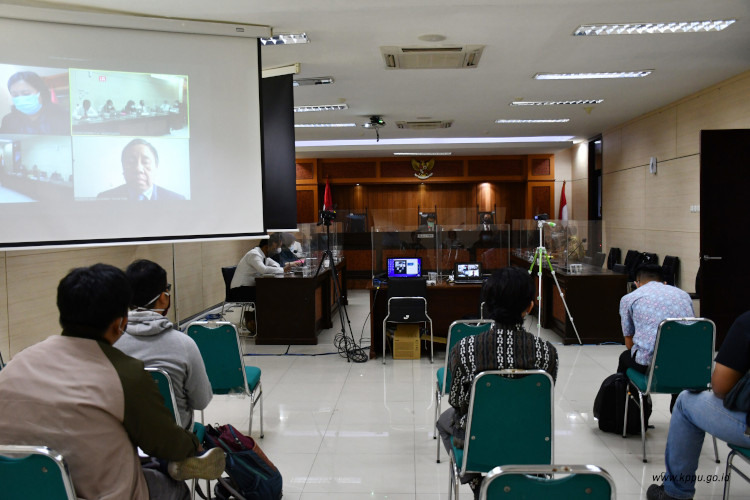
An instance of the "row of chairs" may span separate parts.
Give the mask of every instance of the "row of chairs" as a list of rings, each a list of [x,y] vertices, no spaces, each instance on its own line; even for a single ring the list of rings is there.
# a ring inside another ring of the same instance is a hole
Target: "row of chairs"
[[[638,267],[644,264],[658,264],[658,258],[657,254],[649,252],[640,252],[632,249],[628,250],[623,263],[620,263],[621,257],[621,250],[616,247],[610,248],[607,260],[607,268],[615,272],[628,275],[628,281],[631,282],[635,281],[635,274]],[[676,286],[677,278],[679,274],[679,257],[667,255],[665,256],[661,265],[663,278],[669,285]]]
[[[204,362],[213,393],[218,395],[235,394],[244,394],[250,398],[250,413],[248,434],[252,432],[253,414],[256,404],[260,404],[260,437],[264,437],[261,374],[260,368],[245,365],[239,336],[234,325],[227,322],[194,322],[189,325],[186,332],[197,344]],[[0,446],[0,480],[1,498],[35,500],[76,499],[68,468],[60,454],[44,446]],[[164,400],[165,406],[169,409],[178,425],[182,426],[171,379],[165,370],[157,368],[146,368],[153,378]],[[201,443],[205,434],[203,410],[201,413],[201,423],[194,423],[193,431]],[[193,480],[193,493],[196,487]]]

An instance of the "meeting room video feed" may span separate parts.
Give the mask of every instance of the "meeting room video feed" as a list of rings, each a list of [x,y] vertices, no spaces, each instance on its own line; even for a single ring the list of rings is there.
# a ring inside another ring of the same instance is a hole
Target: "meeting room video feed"
[[[190,199],[190,176],[188,98],[188,76],[0,64],[0,117],[0,203],[99,201],[114,200],[144,200],[157,201]]]
[[[72,130],[74,135],[162,136],[189,138],[189,129],[187,103],[187,76],[90,70],[88,69],[70,69],[71,110]]]

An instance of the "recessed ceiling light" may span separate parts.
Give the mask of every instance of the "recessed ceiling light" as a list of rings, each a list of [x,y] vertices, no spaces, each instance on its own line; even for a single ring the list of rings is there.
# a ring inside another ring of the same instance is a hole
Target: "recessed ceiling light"
[[[716,20],[659,23],[655,22],[643,23],[596,24],[579,26],[572,34],[578,36],[615,35],[642,34],[660,34],[701,32],[722,31],[737,21],[734,19]]]
[[[514,101],[509,104],[512,106],[543,106],[566,105],[575,105],[598,104],[603,102],[603,99],[579,99],[577,100],[547,101]]]
[[[356,127],[356,123],[309,123],[307,124],[294,124],[295,128],[318,128],[339,127]]]
[[[347,104],[332,104],[330,105],[318,105],[298,106],[294,107],[294,112],[303,112],[326,111],[333,111],[349,109]]]
[[[332,84],[334,81],[333,77],[328,76],[322,77],[302,78],[293,80],[293,85],[294,87],[314,85]]]
[[[501,119],[495,120],[495,123],[500,124],[528,124],[551,123],[565,123],[571,120],[568,118],[561,119]]]
[[[394,152],[393,155],[396,156],[448,156],[452,155],[452,152],[433,151],[435,152]]]
[[[644,70],[621,72],[603,72],[581,73],[537,73],[534,77],[534,79],[541,80],[563,80],[586,79],[607,79],[630,78],[638,78],[650,75],[655,70],[651,69]]]
[[[305,33],[300,33],[298,34],[278,34],[271,37],[264,38],[260,38],[260,41],[263,46],[270,45],[296,44],[301,43],[309,43],[310,41]]]

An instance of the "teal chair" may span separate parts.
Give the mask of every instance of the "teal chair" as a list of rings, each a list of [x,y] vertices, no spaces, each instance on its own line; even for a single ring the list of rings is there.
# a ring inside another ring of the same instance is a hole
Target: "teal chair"
[[[435,426],[433,438],[437,440],[437,422],[441,412],[442,395],[450,393],[451,379],[451,374],[449,369],[450,355],[453,348],[462,338],[488,331],[495,322],[492,320],[459,320],[452,323],[449,328],[446,343],[446,352],[443,366],[437,370],[436,387],[436,402],[434,419],[435,421]],[[437,442],[437,463],[440,463],[440,455],[441,441]]]
[[[156,367],[146,367],[145,370],[150,373],[155,382],[167,408],[171,413],[174,418],[177,425],[183,427],[179,413],[177,409],[176,399],[173,385],[168,373],[164,369]],[[200,443],[203,443],[205,435],[205,428],[202,423],[194,422],[192,427],[192,431]],[[196,479],[193,478],[191,488],[191,498],[195,498],[195,494]],[[210,491],[210,481],[206,480],[207,490]]]
[[[525,465],[552,464],[554,455],[554,381],[548,373],[542,370],[492,370],[477,374],[473,381],[467,418],[466,437],[463,450],[453,446],[450,455],[451,462],[449,500],[454,494],[457,500],[459,495],[460,477],[467,473],[488,474],[494,467],[509,464]]]
[[[217,395],[244,394],[250,398],[249,427],[248,434],[252,433],[253,412],[256,404],[260,403],[260,437],[264,438],[263,425],[263,409],[261,375],[260,368],[245,365],[244,357],[236,327],[230,322],[210,322],[200,321],[189,324],[187,328],[187,333],[196,343],[201,353],[212,388],[212,392]],[[201,410],[201,422],[203,422],[203,414]]]
[[[711,375],[713,363],[716,326],[711,320],[703,318],[669,318],[662,321],[658,327],[652,360],[645,375],[629,367],[626,373],[629,380],[629,388],[625,396],[625,411],[622,437],[626,437],[628,406],[631,390],[635,389],[638,393],[638,402],[640,410],[643,462],[647,464],[646,453],[646,443],[643,407],[643,398],[651,394],[672,394],[687,390],[706,390],[711,388]],[[716,463],[720,463],[715,437],[714,446]]]
[[[66,463],[60,454],[44,446],[0,445],[0,496],[5,500],[77,500],[71,477]]]
[[[479,500],[534,500],[561,499],[611,500],[616,498],[614,481],[606,471],[593,465],[508,465],[494,468],[482,482],[479,495]],[[556,474],[563,476],[555,478]]]
[[[739,457],[743,459],[746,464],[750,464],[750,448],[746,448],[735,445],[729,444],[730,452],[727,458],[727,464],[726,464],[723,498],[725,500],[729,499],[730,480],[732,471],[737,472],[745,481],[750,482],[750,478],[733,464],[734,457]]]

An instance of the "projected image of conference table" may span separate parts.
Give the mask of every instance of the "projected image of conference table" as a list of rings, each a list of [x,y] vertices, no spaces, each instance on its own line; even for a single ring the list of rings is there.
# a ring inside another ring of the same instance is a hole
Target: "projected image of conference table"
[[[140,115],[116,115],[107,118],[101,117],[74,120],[72,125],[73,133],[78,134],[107,135],[152,136],[169,135],[171,125],[176,123],[177,115],[173,113],[153,113]]]
[[[296,273],[256,278],[256,309],[257,335],[254,342],[258,345],[299,345],[304,344],[313,345],[318,343],[318,335],[321,330],[333,327],[332,313],[337,306],[330,269],[321,269],[318,276],[314,276],[316,269],[312,269],[312,276],[306,276]],[[343,258],[336,266],[339,282],[342,287],[342,295],[346,297],[345,262]]]
[[[479,317],[480,311],[481,284],[450,284],[446,282],[440,282],[433,286],[428,286],[426,293],[428,315],[432,318],[433,326],[433,334],[436,345],[446,342],[447,333],[451,323],[466,316]],[[382,285],[379,290],[369,284],[370,295],[371,329],[370,359],[382,354],[382,331],[383,321],[387,313],[388,292],[387,285]],[[429,331],[426,337],[429,341]]]

